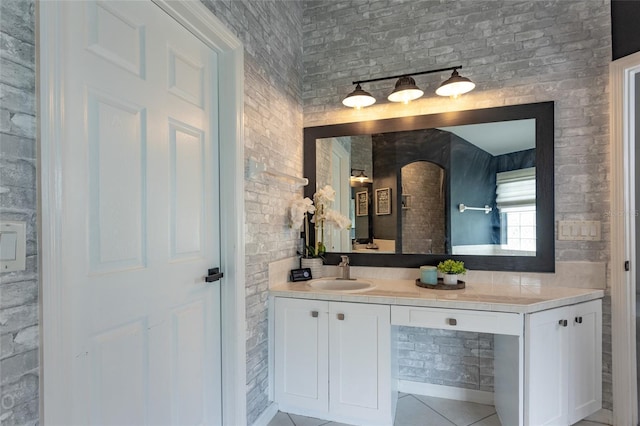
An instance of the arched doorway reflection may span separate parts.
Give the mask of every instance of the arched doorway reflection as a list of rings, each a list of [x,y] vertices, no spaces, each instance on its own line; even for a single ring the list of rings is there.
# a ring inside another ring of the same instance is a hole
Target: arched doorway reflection
[[[402,253],[445,253],[445,238],[446,234],[445,225],[445,170],[437,164],[426,161],[417,161],[401,167],[402,195]]]

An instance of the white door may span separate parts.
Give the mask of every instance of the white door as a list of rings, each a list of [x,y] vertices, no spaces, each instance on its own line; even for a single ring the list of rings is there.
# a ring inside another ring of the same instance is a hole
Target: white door
[[[68,418],[60,418],[60,423],[117,425],[220,424],[220,283],[205,284],[206,270],[219,264],[219,222],[216,54],[152,3],[147,1],[59,2],[63,12],[64,113],[61,187],[64,211],[61,236],[63,292],[60,296],[65,325],[62,337],[66,349],[59,366],[68,376],[68,387],[61,390]]]

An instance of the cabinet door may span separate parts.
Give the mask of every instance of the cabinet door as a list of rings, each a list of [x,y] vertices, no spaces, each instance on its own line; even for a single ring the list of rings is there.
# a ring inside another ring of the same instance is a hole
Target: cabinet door
[[[570,315],[573,311],[572,307],[564,307],[531,314],[527,316],[525,335],[525,425],[531,426],[548,425],[568,425],[568,375],[567,358],[569,354],[568,331],[573,319]]]
[[[571,319],[570,336],[570,355],[568,359],[570,375],[569,384],[569,420],[572,424],[592,414],[601,408],[602,404],[602,330],[601,319],[602,315],[601,300],[596,300],[574,306],[574,314]]]
[[[327,412],[328,408],[328,323],[327,318],[328,302],[320,301],[297,299],[275,298],[275,397],[281,408],[286,411],[288,407],[311,410],[315,412]]]
[[[330,386],[330,413],[346,418],[352,417],[371,424],[392,424],[391,409],[390,306],[332,302],[329,304]]]

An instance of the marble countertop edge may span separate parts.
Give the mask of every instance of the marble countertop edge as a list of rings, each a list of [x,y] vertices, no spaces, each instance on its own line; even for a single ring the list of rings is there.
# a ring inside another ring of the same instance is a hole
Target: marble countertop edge
[[[377,286],[369,291],[354,293],[313,289],[305,282],[288,282],[274,286],[270,290],[271,296],[360,303],[462,309],[525,314],[588,301],[604,297],[604,289],[584,289],[565,287],[537,287],[488,284],[470,284],[463,290],[434,290],[417,287],[414,280],[386,280],[365,278]]]

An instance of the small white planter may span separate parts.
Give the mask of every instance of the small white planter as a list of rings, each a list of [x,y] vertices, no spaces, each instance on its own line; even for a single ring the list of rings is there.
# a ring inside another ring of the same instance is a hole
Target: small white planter
[[[312,277],[314,279],[323,277],[323,260],[320,258],[301,258],[301,268],[310,268]]]
[[[458,274],[443,274],[443,280],[444,284],[451,285],[457,285],[458,283]]]

